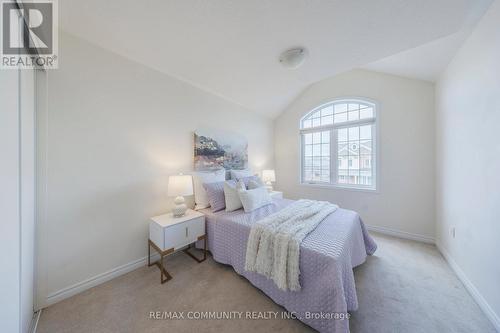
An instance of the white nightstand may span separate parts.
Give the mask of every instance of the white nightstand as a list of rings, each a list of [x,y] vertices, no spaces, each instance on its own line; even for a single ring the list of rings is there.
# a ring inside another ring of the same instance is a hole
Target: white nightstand
[[[271,198],[276,199],[283,199],[283,192],[279,191],[273,191],[269,193],[271,197]]]
[[[188,246],[188,248],[183,251],[199,263],[206,260],[207,252],[207,244],[205,224],[205,218],[204,214],[188,209],[183,217],[173,217],[172,213],[165,214],[160,216],[152,217],[149,227],[148,254],[148,266],[156,265],[160,268],[161,274],[161,283],[164,283],[172,278],[165,268],[163,262],[164,257],[178,249]],[[191,246],[195,241],[204,240],[204,245],[203,258],[199,259],[189,252]],[[160,255],[160,260],[153,263],[150,262],[150,250],[152,246]]]

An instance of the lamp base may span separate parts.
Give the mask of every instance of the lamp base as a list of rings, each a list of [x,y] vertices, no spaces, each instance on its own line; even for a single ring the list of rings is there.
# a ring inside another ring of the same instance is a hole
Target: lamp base
[[[180,196],[177,196],[174,201],[175,205],[173,209],[172,208],[172,213],[174,217],[180,217],[184,216],[187,210],[187,206],[186,206],[184,197]]]
[[[273,191],[273,187],[271,182],[269,181],[265,183],[265,187],[267,188],[268,192],[272,192]]]

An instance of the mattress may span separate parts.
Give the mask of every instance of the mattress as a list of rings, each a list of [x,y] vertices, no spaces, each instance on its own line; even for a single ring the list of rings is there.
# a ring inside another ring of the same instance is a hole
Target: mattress
[[[358,307],[353,268],[363,263],[368,255],[374,254],[377,246],[368,233],[359,215],[353,211],[339,208],[322,221],[303,241],[300,248],[300,277],[301,291],[280,291],[273,281],[257,273],[244,271],[247,242],[251,227],[257,221],[287,206],[293,201],[285,199],[275,199],[272,204],[246,214],[243,210],[231,212],[220,211],[213,213],[209,208],[199,211],[206,215],[206,221],[208,240],[208,247],[215,261],[232,266],[237,273],[243,276],[301,321],[321,332],[349,332],[348,312],[355,311]]]

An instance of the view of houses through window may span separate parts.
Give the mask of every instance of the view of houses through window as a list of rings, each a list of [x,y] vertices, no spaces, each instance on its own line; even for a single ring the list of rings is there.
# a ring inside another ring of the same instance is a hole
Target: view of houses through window
[[[331,185],[375,189],[375,126],[376,114],[375,105],[366,101],[354,100],[350,101],[335,101],[318,107],[301,119],[302,155],[302,183]]]

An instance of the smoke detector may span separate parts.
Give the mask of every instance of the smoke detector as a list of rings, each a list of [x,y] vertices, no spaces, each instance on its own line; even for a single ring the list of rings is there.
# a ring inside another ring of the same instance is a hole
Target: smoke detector
[[[291,69],[295,69],[302,65],[308,53],[306,48],[301,47],[297,47],[299,48],[294,48],[287,50],[282,53],[281,54],[279,58],[280,63],[285,67]]]

